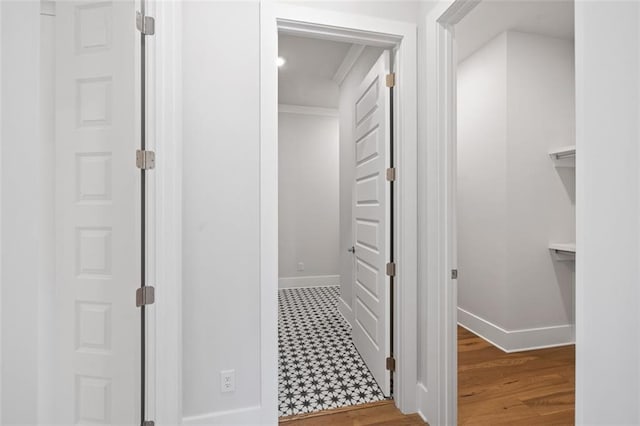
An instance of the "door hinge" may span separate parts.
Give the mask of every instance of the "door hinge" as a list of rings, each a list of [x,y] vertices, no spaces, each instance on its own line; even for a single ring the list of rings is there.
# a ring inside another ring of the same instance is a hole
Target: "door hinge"
[[[146,286],[136,289],[136,306],[139,307],[153,304],[155,301],[155,288],[151,286]]]
[[[458,270],[456,269],[452,269],[451,272],[451,279],[457,279],[458,277]]]
[[[390,88],[393,87],[395,87],[395,73],[391,73],[386,75],[386,86]]]
[[[142,422],[142,426],[155,426],[155,422],[150,420],[149,420]]]
[[[144,35],[155,35],[155,19],[152,17],[143,15],[138,11],[136,14],[136,28]]]
[[[395,262],[390,262],[386,264],[386,272],[387,276],[394,277],[396,274],[396,266]]]
[[[396,178],[396,168],[394,167],[390,167],[392,168],[387,168],[386,173],[386,177],[387,181],[391,182],[395,182]]]
[[[388,371],[395,372],[396,362],[394,357],[387,357],[386,360],[386,368]]]
[[[155,151],[137,150],[136,153],[136,166],[140,169],[145,170],[149,170],[155,168]]]

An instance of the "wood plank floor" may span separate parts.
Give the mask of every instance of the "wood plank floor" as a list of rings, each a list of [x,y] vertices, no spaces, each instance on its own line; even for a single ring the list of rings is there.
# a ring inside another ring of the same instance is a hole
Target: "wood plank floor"
[[[458,327],[458,424],[478,426],[518,425],[527,426],[550,425],[574,425],[575,359],[575,347],[570,346],[507,354],[465,329]],[[394,406],[392,400],[279,419],[281,425],[288,426],[416,426],[425,424],[417,414],[405,416]]]
[[[408,415],[403,415],[394,405],[392,400],[383,401],[348,407],[297,416],[285,417],[281,418],[279,424],[286,426],[319,426],[323,425],[340,426],[424,426],[425,424],[418,414]]]
[[[574,425],[575,361],[575,346],[570,346],[507,354],[465,329],[458,327],[458,425]]]

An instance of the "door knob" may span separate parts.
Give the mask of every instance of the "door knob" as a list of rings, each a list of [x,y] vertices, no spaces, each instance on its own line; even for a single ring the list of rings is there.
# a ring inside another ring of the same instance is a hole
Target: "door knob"
[[[353,246],[349,248],[348,251],[348,252],[353,253],[355,253],[355,247]]]

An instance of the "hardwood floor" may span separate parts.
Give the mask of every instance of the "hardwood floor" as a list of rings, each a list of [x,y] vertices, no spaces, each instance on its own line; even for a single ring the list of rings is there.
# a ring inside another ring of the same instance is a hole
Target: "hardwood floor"
[[[323,425],[338,426],[421,426],[426,424],[417,414],[405,416],[394,405],[392,400],[383,401],[325,411],[303,415],[287,417],[281,418],[279,424],[287,426],[319,426]]]
[[[507,354],[465,329],[458,327],[458,425],[574,425],[575,359],[575,346],[569,346]]]
[[[507,425],[513,426],[574,425],[575,359],[575,347],[569,346],[507,354],[465,329],[458,327],[458,425],[488,426]],[[279,423],[285,426],[319,426],[323,425],[338,426],[416,426],[425,424],[417,414],[405,416],[394,406],[392,401],[379,402],[303,415],[281,418]]]

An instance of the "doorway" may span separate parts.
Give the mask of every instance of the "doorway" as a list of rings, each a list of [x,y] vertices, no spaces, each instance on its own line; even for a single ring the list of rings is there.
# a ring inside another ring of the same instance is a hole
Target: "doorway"
[[[386,263],[393,260],[388,230],[391,226],[390,213],[394,206],[388,188],[394,182],[385,182],[386,171],[391,165],[390,88],[386,87],[386,77],[390,72],[390,52],[382,48],[281,34],[279,38],[279,231],[279,412],[281,416],[299,415],[317,411],[379,401],[391,396],[391,370],[386,370],[386,359],[391,357],[391,276],[386,275]]]
[[[276,158],[278,150],[276,113],[277,97],[277,68],[274,62],[278,55],[277,42],[278,33],[393,49],[398,68],[397,81],[406,81],[407,87],[399,83],[396,104],[400,105],[394,113],[398,118],[398,109],[402,107],[402,118],[395,131],[399,179],[395,210],[397,222],[407,225],[394,235],[397,249],[397,279],[406,285],[397,287],[394,308],[396,322],[406,333],[395,333],[393,338],[396,357],[394,380],[396,403],[404,411],[415,411],[416,350],[415,331],[417,323],[415,319],[415,280],[416,242],[415,235],[416,211],[410,207],[413,192],[409,189],[417,184],[415,156],[410,154],[415,148],[415,91],[410,88],[415,80],[415,56],[401,54],[406,50],[410,52],[415,48],[415,26],[381,21],[345,14],[326,13],[290,6],[278,5],[262,9],[263,32],[262,45],[263,64],[262,73],[263,117],[267,117],[262,123],[262,162],[261,179],[263,183],[262,200],[271,199],[277,192],[277,171],[268,166],[269,158]],[[277,204],[269,203],[270,209],[263,205],[261,219],[264,230],[271,230],[278,213]],[[272,270],[277,276],[277,255],[272,256],[264,249],[260,254],[263,265],[276,265]],[[277,236],[270,232],[263,232],[263,247],[277,247]],[[272,291],[277,294],[277,284],[270,275],[262,284],[273,282]],[[273,309],[266,305],[265,309]]]
[[[575,83],[573,33],[573,1],[544,3],[481,2],[455,24],[456,109],[455,194],[457,277],[458,365],[458,424],[470,424],[481,419],[491,423],[572,423],[574,415],[575,371],[574,293],[575,267]]]

